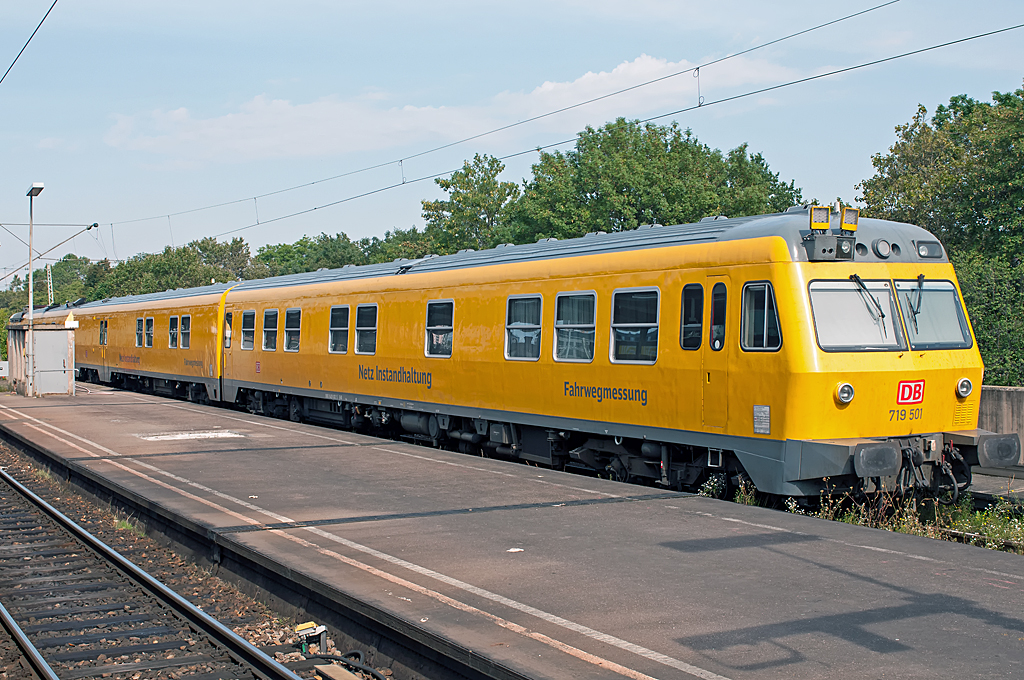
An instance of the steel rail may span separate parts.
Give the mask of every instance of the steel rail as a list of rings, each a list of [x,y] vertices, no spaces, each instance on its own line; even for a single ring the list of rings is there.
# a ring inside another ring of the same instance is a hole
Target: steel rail
[[[36,648],[21,629],[5,607],[0,602],[0,622],[19,648],[39,680],[60,680]]]
[[[12,477],[4,470],[0,468],[0,478],[30,501],[75,537],[190,623],[195,626],[215,643],[223,647],[238,660],[252,667],[255,672],[267,680],[302,680],[299,676],[242,638],[233,631],[154,578],[78,525]],[[40,657],[39,658],[51,675],[40,677],[44,680],[59,680]],[[3,608],[3,614],[9,618],[9,613]],[[19,628],[14,628],[24,637]]]

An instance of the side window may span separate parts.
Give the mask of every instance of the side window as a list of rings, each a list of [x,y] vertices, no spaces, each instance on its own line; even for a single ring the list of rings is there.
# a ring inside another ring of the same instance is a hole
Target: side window
[[[347,306],[337,306],[331,308],[330,313],[329,334],[329,353],[347,353],[348,345],[349,315],[350,308]]]
[[[180,347],[183,349],[190,349],[190,339],[191,319],[190,315],[184,315],[181,317],[180,332]]]
[[[99,330],[99,345],[107,345],[107,320],[101,320]]]
[[[358,305],[356,315],[356,341],[355,352],[358,354],[374,354],[376,350],[377,330],[377,317],[378,309],[376,304],[371,305]]]
[[[727,301],[727,293],[726,284],[719,282],[714,285],[712,292],[711,307],[711,330],[709,339],[712,350],[719,351],[724,348]]]
[[[301,309],[287,309],[285,316],[285,324],[284,351],[293,352],[299,351],[300,341]]]
[[[540,356],[542,297],[510,297],[507,302],[506,325],[506,338],[505,355],[506,359],[515,359],[538,360]]]
[[[144,339],[144,318],[137,318],[136,323],[136,347],[143,347]]]
[[[659,292],[656,288],[645,290],[614,292],[613,297],[612,320],[612,344],[611,357],[614,362],[626,362],[653,363],[657,360],[659,312]]]
[[[278,323],[278,309],[269,309],[264,311],[263,328],[263,338],[262,349],[270,351],[276,350],[277,345]]]
[[[232,313],[228,311],[225,315],[224,332],[224,348],[231,348],[232,323]]]
[[[696,350],[700,348],[702,341],[704,290],[701,284],[688,284],[683,288],[681,314],[680,345],[685,350]]]
[[[581,361],[588,362],[593,361],[596,332],[596,293],[573,293],[571,294],[557,294],[556,299],[554,358],[560,361]]]
[[[145,320],[145,346],[149,348],[153,347],[154,331],[154,317],[147,317]]]
[[[256,322],[255,324],[256,313],[253,309],[242,313],[240,349],[245,350],[250,350],[254,349],[255,331]]]
[[[427,302],[425,356],[440,357],[451,357],[453,348],[453,333],[454,301],[449,301]]]
[[[169,348],[178,348],[178,322],[179,320],[177,316],[171,316],[169,319]]]
[[[769,282],[749,283],[744,286],[742,300],[741,346],[744,350],[778,350],[781,346],[781,338],[779,322],[773,288]]]

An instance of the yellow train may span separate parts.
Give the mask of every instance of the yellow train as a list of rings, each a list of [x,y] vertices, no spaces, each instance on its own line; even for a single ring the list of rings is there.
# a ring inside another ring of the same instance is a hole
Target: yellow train
[[[970,465],[1005,466],[1020,461],[1019,438],[976,430],[983,367],[954,273],[942,246],[931,234],[913,225],[859,218],[855,210],[801,205],[779,214],[737,218],[707,218],[698,224],[644,227],[640,230],[437,256],[107,300],[70,307],[78,322],[76,364],[80,377],[195,400],[239,405],[257,413],[411,438],[422,443],[688,489],[721,472],[734,483],[747,476],[763,493],[817,497],[825,488],[870,492],[882,486],[950,498],[970,482]],[[68,315],[67,305],[39,315]]]

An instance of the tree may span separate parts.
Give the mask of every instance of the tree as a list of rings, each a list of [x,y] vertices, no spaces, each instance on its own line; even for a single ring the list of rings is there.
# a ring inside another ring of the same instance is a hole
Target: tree
[[[426,224],[425,234],[432,244],[437,254],[449,254],[465,248],[480,250],[493,247],[506,238],[507,219],[510,208],[520,196],[520,187],[512,182],[500,182],[497,178],[505,167],[498,159],[491,156],[476,154],[472,161],[466,161],[462,169],[453,173],[449,179],[439,178],[434,182],[450,195],[447,200],[422,201],[423,213]]]
[[[652,223],[671,224],[694,222],[705,216],[724,214],[732,216],[780,211],[802,200],[801,190],[780,180],[760,154],[750,156],[744,144],[725,155],[699,142],[690,130],[681,130],[677,124],[665,126],[619,119],[598,129],[588,127],[580,133],[574,150],[542,154],[515,210],[519,243],[543,237],[573,238],[592,231],[621,231]]]
[[[336,268],[349,264],[364,264],[365,258],[358,244],[354,242],[343,232],[331,237],[323,233],[313,238],[304,236],[293,244],[282,244],[262,246],[253,261],[252,274],[245,278],[254,278],[312,271],[322,268]]]
[[[1011,93],[993,93],[993,103],[979,102],[964,95],[953,97],[947,106],[940,106],[929,122],[926,108],[921,105],[911,122],[896,128],[897,140],[886,154],[876,154],[871,158],[876,174],[857,185],[864,195],[857,198],[866,204],[864,215],[913,223],[925,227],[941,238],[948,249],[976,249],[1018,260],[1024,255],[1024,88]]]

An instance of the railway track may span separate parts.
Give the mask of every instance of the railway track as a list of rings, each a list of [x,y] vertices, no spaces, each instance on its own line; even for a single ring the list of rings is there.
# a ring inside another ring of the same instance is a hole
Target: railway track
[[[35,675],[43,680],[73,680],[81,678],[159,678],[299,680],[298,676],[109,548],[0,469],[0,619]]]

